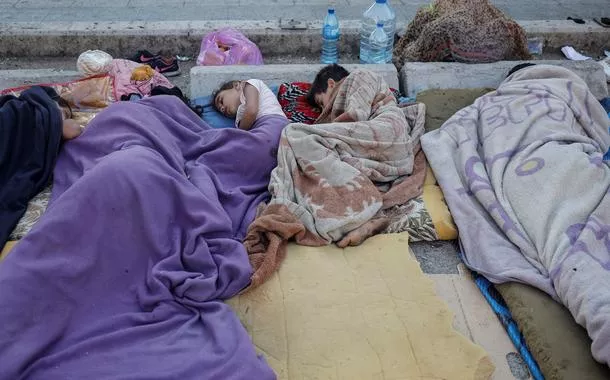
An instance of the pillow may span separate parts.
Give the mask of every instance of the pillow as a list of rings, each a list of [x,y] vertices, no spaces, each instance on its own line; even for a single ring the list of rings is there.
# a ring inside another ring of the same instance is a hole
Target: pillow
[[[392,221],[384,232],[387,233],[393,233],[408,232],[410,242],[445,240],[455,240],[458,236],[457,228],[453,220],[448,207],[444,199],[443,193],[438,185],[430,167],[428,166],[422,194],[403,205],[399,205],[386,210],[386,214]]]
[[[207,96],[196,98],[192,101],[193,105],[197,106],[201,106],[203,109],[202,119],[206,122],[213,128],[219,129],[226,128],[235,128],[235,120],[230,118],[225,117],[224,115],[216,110],[213,105],[213,95]],[[279,88],[278,86],[269,86],[272,92],[277,95]]]
[[[213,105],[213,95],[203,97],[197,98],[192,101],[194,105],[203,107],[202,119],[206,122],[213,128],[235,128],[235,120],[226,117],[215,109]]]
[[[458,231],[447,204],[441,189],[437,182],[432,170],[428,165],[426,178],[424,182],[422,197],[425,207],[429,215],[439,240],[453,240],[458,238]]]

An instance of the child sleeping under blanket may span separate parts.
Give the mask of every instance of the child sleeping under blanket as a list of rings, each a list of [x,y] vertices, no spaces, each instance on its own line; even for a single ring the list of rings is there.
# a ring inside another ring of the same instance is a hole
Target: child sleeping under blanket
[[[214,96],[214,107],[225,116],[231,118],[235,118],[235,126],[244,130],[249,130],[257,119],[269,115],[285,116],[280,104],[275,95],[263,81],[256,79],[251,79],[246,81],[230,81],[221,86]]]
[[[212,129],[175,96],[156,96],[136,102],[120,102],[110,106],[95,117],[81,136],[65,146],[57,160],[51,204],[40,220],[0,264],[0,380],[27,379],[136,379],[172,378],[181,379],[276,379],[274,372],[257,354],[247,333],[234,312],[222,301],[235,295],[249,284],[252,271],[242,240],[260,202],[267,200],[270,171],[276,166],[276,155],[280,134],[287,123],[286,117],[270,115],[259,118],[248,132],[237,129]]]
[[[323,101],[316,103],[325,108],[319,120],[326,123],[317,125],[291,124],[283,131],[278,153],[278,167],[272,172],[269,188],[273,198],[250,227],[245,241],[255,272],[252,279],[252,287],[262,283],[278,268],[284,256],[288,239],[295,238],[297,243],[307,245],[324,245],[337,242],[342,246],[359,244],[367,237],[385,228],[385,221],[370,223],[386,208],[406,202],[419,194],[425,176],[418,177],[419,188],[405,181],[413,172],[415,154],[424,126],[424,104],[400,108],[383,78],[367,70],[358,70],[344,77],[333,79],[320,74],[312,86],[314,90],[322,88],[324,95],[316,97]],[[335,65],[322,70],[321,74],[341,67]],[[404,191],[405,182],[415,191]]]
[[[591,347],[594,358],[608,366],[610,362],[610,168],[602,159],[610,147],[609,120],[607,114],[581,78],[566,68],[546,65],[516,67],[497,90],[480,97],[470,106],[459,111],[436,130],[425,135],[421,140],[459,230],[464,263],[494,283],[518,281],[537,287],[564,304],[578,323],[585,327],[593,342]]]

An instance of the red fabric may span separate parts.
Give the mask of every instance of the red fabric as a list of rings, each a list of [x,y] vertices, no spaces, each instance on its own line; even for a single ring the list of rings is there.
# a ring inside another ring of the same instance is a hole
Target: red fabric
[[[310,106],[307,102],[306,95],[311,87],[311,83],[299,82],[292,83],[285,83],[280,86],[278,93],[278,99],[281,106],[288,119],[292,121],[307,124],[313,124],[320,114],[319,110]]]

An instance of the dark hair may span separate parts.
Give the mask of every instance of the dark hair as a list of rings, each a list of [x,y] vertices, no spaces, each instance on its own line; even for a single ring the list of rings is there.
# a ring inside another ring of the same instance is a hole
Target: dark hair
[[[315,78],[311,88],[307,95],[307,102],[313,107],[318,107],[315,101],[315,95],[325,92],[328,88],[328,80],[332,79],[335,81],[339,81],[343,79],[349,75],[349,73],[346,69],[341,66],[337,64],[332,64],[325,67],[319,71]]]
[[[216,101],[215,101],[217,97],[222,91],[229,90],[235,87],[240,81],[238,80],[233,80],[226,82],[223,84],[215,91],[214,92],[212,96],[212,105],[214,109],[218,112],[220,112],[220,111],[216,106]]]
[[[507,76],[507,77],[520,70],[527,67],[534,66],[536,65],[532,63],[523,63],[513,67],[509,72]]]
[[[68,101],[60,96],[59,96],[55,99],[54,99],[58,104],[59,106],[63,108],[67,108],[69,112],[69,117],[67,118],[71,119],[73,116],[73,111]]]
[[[73,112],[71,107],[68,101],[60,96],[52,87],[44,86],[37,86],[47,93],[50,98],[57,103],[60,108],[66,108],[69,112],[69,118],[73,118]]]

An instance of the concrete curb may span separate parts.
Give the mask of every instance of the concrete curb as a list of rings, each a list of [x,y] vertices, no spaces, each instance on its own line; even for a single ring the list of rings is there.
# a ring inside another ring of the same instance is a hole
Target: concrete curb
[[[495,88],[505,79],[508,72],[516,65],[528,61],[502,61],[488,64],[470,64],[433,62],[429,63],[411,62],[407,63],[400,72],[401,91],[408,96],[413,96],[422,91],[430,89],[488,88]],[[593,95],[599,100],[608,96],[608,88],[605,74],[601,65],[592,61],[565,61],[535,61],[536,64],[545,64],[561,66],[571,70],[585,81]]]
[[[164,50],[192,56],[198,52],[202,36],[215,29],[228,26],[241,30],[259,46],[264,56],[308,56],[317,57],[321,47],[321,22],[292,23],[279,20],[275,21],[175,21],[149,22],[93,22],[0,23],[0,54],[7,56],[75,56],[88,49],[102,49],[117,57],[129,56],[139,49]],[[582,25],[560,20],[561,21],[520,21],[529,36],[543,37],[546,42],[546,50],[555,51],[568,43],[576,48],[600,53],[610,40],[610,28],[604,28],[592,22]],[[348,56],[357,56],[359,35],[358,28],[360,24],[359,20],[342,20],[341,54]],[[399,25],[397,31],[406,25]]]
[[[190,92],[192,98],[210,95],[222,84],[230,80],[245,80],[254,78],[262,80],[269,86],[278,85],[285,82],[295,82],[299,81],[312,82],[319,70],[325,66],[321,64],[305,65],[301,64],[295,65],[286,65],[278,64],[276,65],[248,66],[200,66],[192,68],[190,74],[191,79]],[[398,89],[399,85],[398,77],[398,73],[395,66],[390,64],[384,65],[365,65],[349,64],[343,66],[349,71],[364,67],[381,74],[390,87]]]
[[[34,69],[32,70],[0,70],[0,90],[27,85],[34,84],[61,83],[79,79],[83,77],[79,72],[75,71],[48,69]]]

